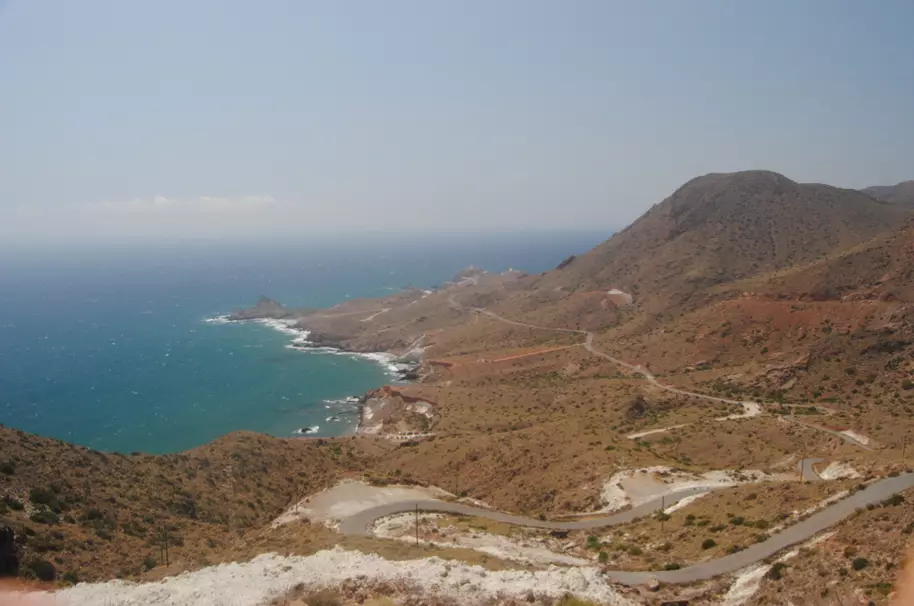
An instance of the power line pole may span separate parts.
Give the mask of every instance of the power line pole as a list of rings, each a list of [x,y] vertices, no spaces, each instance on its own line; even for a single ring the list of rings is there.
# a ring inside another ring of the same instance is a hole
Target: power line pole
[[[905,463],[906,453],[907,434],[906,433],[903,437],[902,450],[902,456],[901,454],[902,464],[904,464]]]
[[[419,507],[416,503],[415,514],[415,528],[416,546],[420,545],[419,544]]]

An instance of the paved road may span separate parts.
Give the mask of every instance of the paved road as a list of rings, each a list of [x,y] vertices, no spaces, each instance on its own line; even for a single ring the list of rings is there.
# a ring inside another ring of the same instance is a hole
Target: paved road
[[[821,481],[821,478],[814,468],[814,465],[825,460],[821,458],[809,458],[801,460],[798,464],[798,468],[801,472],[801,477],[803,481],[809,481],[814,482]]]
[[[691,488],[675,492],[660,499],[656,499],[620,513],[604,517],[561,522],[541,520],[484,509],[457,503],[433,500],[421,500],[390,503],[365,510],[341,521],[339,531],[345,534],[371,536],[370,526],[378,519],[395,514],[413,511],[418,507],[420,511],[449,513],[486,518],[514,525],[554,530],[581,530],[605,527],[626,523],[659,511],[661,507],[667,507],[687,497],[710,492],[708,488]]]
[[[857,510],[870,504],[876,504],[896,493],[914,486],[914,473],[906,473],[896,477],[883,479],[841,501],[827,507],[804,520],[779,532],[764,542],[751,545],[743,551],[672,571],[605,571],[606,575],[615,582],[628,585],[642,585],[653,579],[670,584],[688,583],[705,580],[731,573],[757,563],[788,547],[805,541],[847,518]],[[622,524],[655,512],[662,506],[660,500],[655,500],[625,512],[606,517],[566,522],[554,522],[523,517],[461,504],[430,500],[420,500],[387,504],[364,511],[343,520],[338,528],[342,533],[366,536],[370,534],[369,526],[377,519],[395,514],[412,512],[417,509],[427,512],[442,512],[473,516],[516,525],[555,530],[572,530],[591,529]],[[687,489],[667,496],[663,504],[670,505],[688,496],[707,492],[707,489]]]

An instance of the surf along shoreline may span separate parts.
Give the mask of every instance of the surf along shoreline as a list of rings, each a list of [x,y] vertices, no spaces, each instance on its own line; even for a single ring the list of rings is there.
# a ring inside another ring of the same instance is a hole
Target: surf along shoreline
[[[310,339],[315,332],[302,326],[301,322],[311,310],[296,310],[288,309],[268,298],[262,297],[254,308],[238,310],[203,320],[208,324],[241,324],[246,323],[259,324],[291,337],[291,341],[285,345],[286,349],[315,354],[347,356],[372,362],[380,366],[392,380],[393,385],[404,385],[416,379],[421,365],[421,350],[400,355],[387,351],[356,351],[348,348],[338,341],[322,334],[317,342]],[[341,417],[358,412],[356,425],[349,425],[340,436],[377,433],[373,428],[365,428],[375,413],[367,408],[371,397],[387,388],[391,384],[385,383],[362,394],[345,396],[339,399],[320,401],[331,415],[326,418],[326,422],[340,422]],[[297,436],[316,438],[321,425],[300,428],[293,433]]]

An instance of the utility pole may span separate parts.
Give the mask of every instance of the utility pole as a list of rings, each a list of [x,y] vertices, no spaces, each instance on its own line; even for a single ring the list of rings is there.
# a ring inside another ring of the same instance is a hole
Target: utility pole
[[[163,521],[160,538],[160,559],[164,561],[166,566],[170,565],[169,556],[169,539],[167,523]]]
[[[662,495],[661,500],[661,507],[660,512],[661,530],[662,532],[664,528],[665,516],[665,495]]]
[[[415,514],[415,528],[416,546],[420,545],[419,544],[419,507],[416,503]]]
[[[906,433],[903,437],[902,450],[902,456],[901,454],[902,464],[905,464],[906,452],[907,435]]]

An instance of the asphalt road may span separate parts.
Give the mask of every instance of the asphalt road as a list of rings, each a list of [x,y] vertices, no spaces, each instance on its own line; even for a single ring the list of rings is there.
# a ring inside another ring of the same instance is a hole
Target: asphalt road
[[[615,582],[628,585],[642,585],[653,579],[669,584],[691,583],[731,573],[757,563],[791,546],[805,541],[847,518],[860,508],[879,503],[894,494],[914,486],[914,473],[907,473],[891,478],[885,478],[783,530],[761,543],[754,544],[739,552],[676,570],[642,571],[605,571],[606,575]],[[449,513],[479,517],[516,525],[553,530],[573,530],[592,529],[622,524],[658,511],[662,505],[668,506],[688,496],[707,492],[707,489],[688,489],[668,495],[662,502],[658,499],[615,515],[590,519],[559,522],[541,520],[473,507],[466,505],[433,500],[406,501],[379,506],[361,512],[341,521],[339,530],[345,534],[369,536],[372,522],[387,516],[416,511]]]

